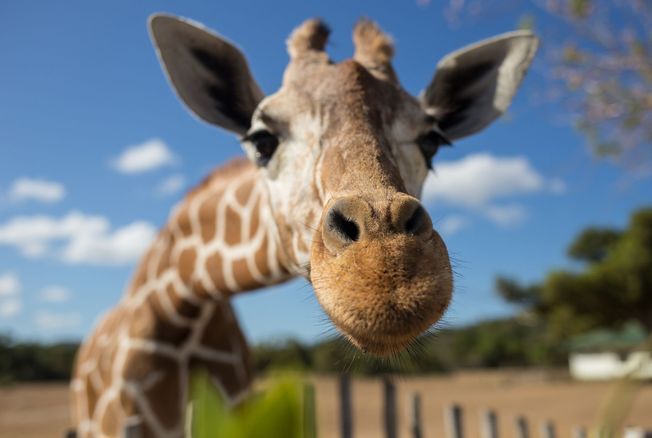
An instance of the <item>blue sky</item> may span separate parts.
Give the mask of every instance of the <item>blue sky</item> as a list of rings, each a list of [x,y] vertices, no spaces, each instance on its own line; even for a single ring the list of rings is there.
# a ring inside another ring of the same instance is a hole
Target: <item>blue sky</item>
[[[91,328],[97,316],[116,304],[129,280],[144,239],[164,224],[171,207],[214,167],[242,153],[235,137],[193,119],[173,95],[160,69],[146,31],[146,19],[152,12],[165,11],[199,20],[235,42],[245,51],[255,76],[265,93],[277,90],[287,58],[283,42],[293,27],[309,16],[323,17],[333,28],[329,52],[338,61],[351,55],[350,31],[358,17],[371,16],[395,37],[397,49],[395,67],[406,89],[416,94],[429,82],[439,57],[468,43],[513,29],[524,12],[534,13],[541,34],[554,39],[557,23],[527,6],[515,7],[473,22],[452,26],[444,17],[443,0],[424,5],[411,1],[275,0],[200,2],[66,1],[9,1],[0,4],[0,153],[0,330],[24,339],[52,340],[82,338]],[[455,300],[445,320],[451,326],[512,313],[493,291],[495,274],[507,274],[526,281],[541,278],[549,268],[569,265],[564,255],[568,242],[584,226],[595,224],[624,227],[631,210],[651,202],[652,179],[630,177],[625,170],[591,157],[581,137],[572,129],[567,111],[558,103],[539,103],[546,86],[546,38],[542,51],[506,117],[484,132],[438,154],[437,177],[428,183],[425,202],[447,243],[457,271]],[[310,342],[324,333],[323,315],[306,281],[298,280],[282,286],[238,297],[234,302],[248,338],[257,341],[293,336]]]

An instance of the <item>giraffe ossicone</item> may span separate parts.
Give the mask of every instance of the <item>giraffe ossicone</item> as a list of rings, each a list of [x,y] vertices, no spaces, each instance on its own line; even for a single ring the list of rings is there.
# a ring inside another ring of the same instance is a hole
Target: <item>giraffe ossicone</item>
[[[324,52],[330,29],[319,20],[307,20],[286,41],[290,59],[279,91],[265,96],[255,81],[243,54],[231,42],[191,21],[159,13],[150,19],[150,32],[165,73],[180,99],[198,118],[239,135],[247,157],[219,168],[177,206],[142,261],[127,293],[115,309],[108,313],[79,351],[72,383],[73,415],[78,436],[120,436],[124,424],[138,424],[143,436],[183,437],[188,375],[194,367],[206,368],[225,397],[234,403],[245,397],[252,380],[249,352],[229,302],[232,295],[304,275],[312,284],[319,302],[339,331],[359,349],[380,356],[399,352],[441,318],[450,301],[453,285],[447,249],[418,198],[433,159],[441,145],[482,130],[507,109],[534,56],[539,41],[528,31],[512,32],[469,46],[442,58],[433,78],[417,99],[404,91],[391,64],[394,48],[391,39],[374,23],[364,19],[354,28],[355,57],[336,64]]]

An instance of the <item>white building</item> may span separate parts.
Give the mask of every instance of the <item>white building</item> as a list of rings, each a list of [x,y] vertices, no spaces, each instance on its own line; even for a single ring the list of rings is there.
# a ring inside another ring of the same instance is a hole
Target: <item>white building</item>
[[[624,357],[614,352],[582,353],[571,353],[569,361],[570,375],[577,380],[605,380],[616,379],[628,376],[633,378],[642,379],[652,379],[652,356],[651,352],[635,351],[628,354]]]

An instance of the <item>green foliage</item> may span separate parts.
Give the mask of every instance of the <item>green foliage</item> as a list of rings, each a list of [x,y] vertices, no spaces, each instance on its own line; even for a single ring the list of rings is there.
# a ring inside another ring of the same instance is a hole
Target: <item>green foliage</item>
[[[559,270],[550,272],[540,284],[523,286],[512,280],[498,279],[497,288],[502,296],[512,302],[526,303],[526,308],[545,322],[546,337],[551,342],[562,341],[569,337],[599,327],[619,328],[629,320],[637,321],[649,332],[652,328],[652,208],[645,208],[634,213],[627,229],[621,232],[607,229],[590,228],[581,233],[570,246],[569,253],[573,258],[587,262],[582,272]]]
[[[273,365],[274,369],[280,369],[290,371],[300,371],[310,369],[313,363],[309,347],[306,346],[294,340],[287,340],[283,342],[269,343],[262,343],[257,345],[253,348],[254,364],[255,369],[259,370],[263,370]]]
[[[232,409],[227,406],[217,389],[212,383],[207,373],[203,372],[198,372],[192,375],[190,390],[191,408],[190,430],[192,438],[212,438],[218,436],[223,436],[233,438],[253,438],[258,437],[281,438],[298,438],[302,436],[302,413],[301,386],[297,379],[287,377],[278,380],[261,394],[251,398],[242,406]]]
[[[482,322],[465,327],[438,330],[421,338],[406,352],[391,358],[375,358],[360,352],[343,339],[328,340],[309,346],[304,346],[308,358],[305,369],[318,373],[340,373],[345,372],[357,375],[378,375],[390,373],[411,374],[436,373],[444,373],[460,369],[508,366],[517,367],[559,365],[564,364],[566,359],[562,346],[549,341],[546,337],[543,323],[535,318],[511,318]],[[256,369],[257,373],[262,374],[272,371],[288,369],[288,362],[284,360],[277,361],[265,361],[265,366]],[[286,358],[292,355],[294,343],[276,344],[275,357]],[[257,365],[261,365],[262,361],[256,360]]]
[[[620,238],[622,233],[616,230],[602,228],[590,227],[582,232],[572,243],[568,249],[568,255],[577,260],[594,263],[602,261]]]
[[[540,292],[539,286],[528,286],[526,287],[521,285],[512,279],[501,277],[496,278],[496,288],[498,293],[508,302],[519,305],[529,307],[533,307],[538,303]]]
[[[520,319],[506,319],[481,322],[471,326],[446,333],[434,340],[432,348],[438,351],[444,363],[449,369],[470,368],[478,368],[544,366],[563,363],[565,358],[557,346],[547,344],[542,334],[541,323],[532,321],[527,318]],[[445,345],[438,344],[446,337],[451,337]],[[449,353],[447,358],[444,348],[449,348]]]
[[[359,351],[348,342],[342,339],[338,338],[324,341],[310,346],[302,345],[295,341],[258,346],[254,348],[256,371],[262,373],[271,371],[304,370],[319,373],[338,373],[345,372],[362,375],[378,375],[390,373],[415,373],[444,371],[445,369],[439,357],[429,351],[428,346],[431,339],[425,338],[416,343],[410,350],[389,358],[377,358]],[[301,352],[300,356],[297,351]]]
[[[73,343],[62,343],[45,345],[32,342],[25,343],[21,342],[14,342],[8,335],[0,335],[0,384],[21,381],[42,381],[65,380],[69,379],[74,357],[79,344]]]

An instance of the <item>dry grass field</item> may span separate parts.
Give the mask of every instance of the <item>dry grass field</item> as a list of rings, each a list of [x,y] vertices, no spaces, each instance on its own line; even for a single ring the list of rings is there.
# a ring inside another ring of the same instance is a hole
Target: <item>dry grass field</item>
[[[556,421],[559,438],[569,438],[572,425],[591,425],[610,393],[612,385],[608,383],[579,383],[557,379],[546,379],[540,373],[501,371],[493,372],[463,373],[445,377],[403,378],[397,381],[400,437],[409,438],[408,401],[411,392],[421,392],[425,437],[444,437],[443,412],[446,405],[455,401],[465,408],[465,427],[469,438],[479,437],[478,419],[483,408],[491,407],[498,412],[501,437],[511,438],[514,418],[517,414],[527,415],[537,436],[538,424],[547,418]],[[34,384],[0,388],[0,438],[36,438],[61,437],[68,424],[67,389],[65,385]],[[352,387],[354,410],[354,437],[359,438],[383,437],[381,426],[382,390],[379,380],[360,379],[353,382]],[[337,396],[337,379],[329,377],[314,377],[317,399],[317,418],[320,437],[338,437],[339,423]],[[626,423],[652,428],[652,385],[647,384],[639,390]]]

